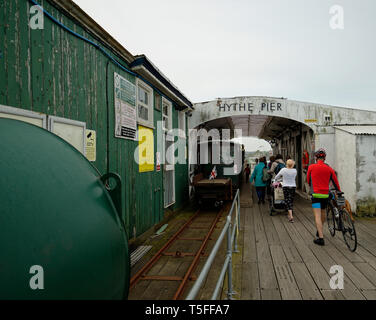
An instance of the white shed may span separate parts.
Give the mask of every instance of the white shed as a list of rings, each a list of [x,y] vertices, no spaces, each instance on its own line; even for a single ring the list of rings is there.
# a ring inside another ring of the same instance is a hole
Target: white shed
[[[336,167],[334,168],[337,172],[340,185],[345,194],[346,199],[350,202],[352,210],[359,215],[367,215],[376,216],[376,126],[367,125],[365,126],[335,126],[335,141]]]

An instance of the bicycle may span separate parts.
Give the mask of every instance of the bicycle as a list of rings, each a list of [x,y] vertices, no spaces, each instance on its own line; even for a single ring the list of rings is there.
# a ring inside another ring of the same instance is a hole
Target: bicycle
[[[353,252],[357,249],[357,237],[355,228],[352,217],[348,211],[345,207],[345,200],[343,192],[335,192],[334,190],[330,190],[329,194],[329,198],[328,205],[326,211],[329,231],[332,237],[334,237],[336,231],[341,231],[343,235],[344,240],[349,250]]]

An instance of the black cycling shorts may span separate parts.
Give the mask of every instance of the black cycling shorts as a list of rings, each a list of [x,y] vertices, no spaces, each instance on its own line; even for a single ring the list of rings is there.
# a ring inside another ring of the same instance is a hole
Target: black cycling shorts
[[[312,208],[317,208],[326,209],[327,207],[329,198],[316,198],[312,197]]]

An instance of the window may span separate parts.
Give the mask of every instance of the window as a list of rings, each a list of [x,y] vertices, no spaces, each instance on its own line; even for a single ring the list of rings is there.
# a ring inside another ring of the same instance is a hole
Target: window
[[[179,124],[179,137],[182,138],[186,138],[186,117],[184,112],[179,112],[178,116]]]
[[[163,114],[162,112],[163,129],[167,131],[172,129],[172,104],[168,100],[163,98],[162,101],[162,108]]]
[[[153,129],[153,109],[152,105],[153,97],[153,92],[151,88],[143,82],[139,80],[137,82],[137,110],[138,122],[143,125],[148,127],[152,127]]]
[[[161,95],[159,95],[156,91],[154,95],[155,97],[155,109],[159,111],[161,111]]]
[[[324,116],[324,120],[325,124],[330,124],[331,120],[331,116],[326,114]]]

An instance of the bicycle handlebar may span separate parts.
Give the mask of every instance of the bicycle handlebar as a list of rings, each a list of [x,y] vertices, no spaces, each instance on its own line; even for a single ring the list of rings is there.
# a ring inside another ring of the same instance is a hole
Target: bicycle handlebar
[[[335,193],[339,196],[343,196],[344,194],[345,193],[341,191],[337,191],[336,189],[330,189],[329,192],[331,193]]]

